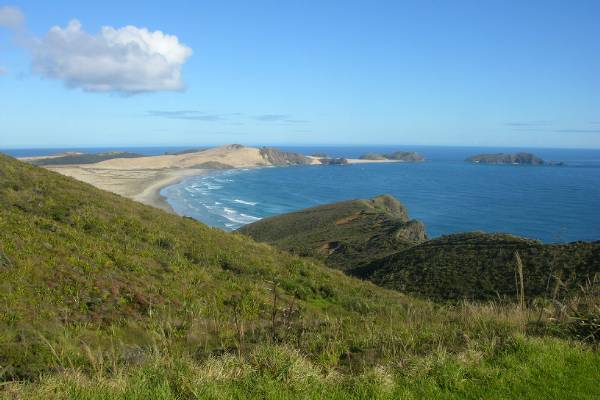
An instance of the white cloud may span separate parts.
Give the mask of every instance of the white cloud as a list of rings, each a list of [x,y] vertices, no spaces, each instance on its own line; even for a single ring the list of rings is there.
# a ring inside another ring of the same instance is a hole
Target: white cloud
[[[44,77],[61,80],[69,87],[78,88],[92,92],[117,92],[130,94],[144,92],[182,90],[185,86],[181,76],[181,67],[192,54],[192,50],[180,42],[176,36],[133,26],[128,26],[116,29],[108,26],[102,28],[98,34],[91,34],[84,31],[78,20],[73,20],[64,28],[54,26],[41,38],[35,39],[31,47],[33,71]]]
[[[0,76],[7,75],[9,71],[7,70],[9,69],[3,68],[5,67],[0,66]]]
[[[20,29],[24,25],[25,18],[23,14],[18,7],[10,6],[0,6],[0,27],[6,28],[14,30]]]

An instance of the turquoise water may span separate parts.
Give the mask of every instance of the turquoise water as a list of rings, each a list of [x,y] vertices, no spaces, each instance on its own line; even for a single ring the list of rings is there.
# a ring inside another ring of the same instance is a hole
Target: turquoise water
[[[587,240],[600,240],[600,150],[525,149],[547,160],[566,161],[567,167],[495,165],[472,165],[463,161],[467,156],[483,152],[512,151],[517,149],[492,149],[397,146],[393,147],[354,148],[350,147],[299,147],[286,149],[309,154],[320,150],[331,156],[355,157],[368,151],[414,150],[423,154],[429,161],[418,163],[368,164],[345,166],[310,166],[233,170],[189,178],[162,191],[177,213],[198,219],[212,226],[232,230],[265,217],[326,203],[355,198],[366,198],[385,193],[394,195],[408,208],[410,216],[425,222],[430,237],[467,231],[505,232],[539,239],[548,242]]]

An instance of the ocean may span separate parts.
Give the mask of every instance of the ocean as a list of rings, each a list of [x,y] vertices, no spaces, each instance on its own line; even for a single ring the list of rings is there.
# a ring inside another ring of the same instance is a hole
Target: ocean
[[[161,192],[177,213],[195,218],[211,226],[231,230],[263,218],[304,208],[348,199],[367,198],[382,194],[392,194],[407,207],[410,217],[425,222],[429,238],[464,231],[504,232],[537,239],[548,243],[584,240],[600,240],[600,150],[480,148],[470,147],[404,146],[368,147],[279,147],[285,150],[309,154],[320,152],[339,157],[356,157],[367,152],[417,151],[425,156],[427,161],[420,163],[365,164],[342,166],[302,166],[231,170],[187,178],[178,184],[165,188]],[[465,158],[475,153],[529,151],[546,160],[565,161],[567,167],[501,165],[475,165],[463,162]],[[182,148],[119,148],[124,150],[146,154],[160,154]],[[14,150],[7,153],[19,156],[49,154],[43,150]],[[113,149],[93,149],[100,152]]]
[[[467,231],[502,232],[538,239],[548,243],[584,240],[600,240],[600,150],[461,148],[455,147],[395,146],[391,147],[294,147],[282,149],[309,154],[322,151],[330,156],[356,157],[369,151],[386,152],[397,150],[419,151],[428,161],[420,163],[367,164],[343,166],[310,166],[276,167],[225,171],[189,178],[176,185],[163,189],[162,193],[177,213],[195,218],[215,227],[232,230],[263,218],[309,207],[348,199],[367,198],[382,194],[392,194],[407,207],[410,217],[424,221],[429,237]],[[530,151],[546,160],[565,161],[567,167],[499,165],[474,165],[463,161],[470,155],[486,152],[507,152]]]

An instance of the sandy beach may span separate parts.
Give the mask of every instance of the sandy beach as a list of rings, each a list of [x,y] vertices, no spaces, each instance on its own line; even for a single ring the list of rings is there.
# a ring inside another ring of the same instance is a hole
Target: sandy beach
[[[92,164],[60,165],[47,165],[47,169],[69,176],[97,187],[169,212],[174,212],[160,192],[163,188],[177,183],[186,177],[203,174],[215,170],[231,168],[251,168],[278,165],[262,153],[261,149],[236,145],[227,145],[197,152],[169,155],[151,156],[132,158],[116,158]],[[348,159],[348,164],[403,162],[395,160],[374,160]],[[306,157],[310,164],[321,165],[320,159],[313,157]],[[40,159],[44,157],[36,157],[23,160]],[[57,156],[46,156],[52,158]]]
[[[142,170],[138,169],[126,170],[116,170],[104,169],[82,165],[70,165],[68,166],[53,166],[48,169],[90,184],[97,187],[169,212],[174,212],[160,192],[162,188],[179,182],[186,177],[204,174],[210,170],[204,169],[178,169]]]

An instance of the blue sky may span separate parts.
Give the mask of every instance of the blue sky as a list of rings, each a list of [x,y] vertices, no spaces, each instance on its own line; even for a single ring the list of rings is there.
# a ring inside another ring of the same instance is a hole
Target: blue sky
[[[6,4],[23,15],[24,21],[15,21],[14,14],[0,13],[0,147],[126,146],[131,145],[278,144],[399,144],[600,148],[600,1],[315,1],[197,1],[141,2],[23,1]],[[145,35],[140,28],[171,35],[166,63],[151,50],[130,45],[114,48],[114,35],[99,37],[102,26],[112,27],[118,38],[126,36],[119,28],[133,26],[128,34]],[[54,25],[62,28],[56,35],[77,35],[79,42],[61,42],[47,33]],[[68,25],[75,18],[81,25]]]

